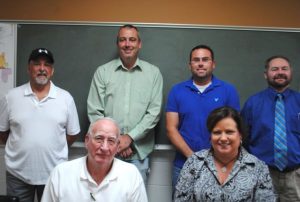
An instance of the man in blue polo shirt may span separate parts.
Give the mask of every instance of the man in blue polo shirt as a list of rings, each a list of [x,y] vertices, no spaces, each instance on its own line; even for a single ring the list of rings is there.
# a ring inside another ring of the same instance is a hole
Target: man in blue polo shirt
[[[206,126],[206,119],[210,112],[216,108],[223,106],[229,106],[239,110],[239,97],[237,91],[233,86],[218,79],[213,75],[213,71],[215,68],[215,63],[213,50],[209,47],[205,45],[199,45],[191,49],[189,67],[192,74],[192,78],[188,80],[175,85],[171,90],[169,94],[166,110],[166,124],[168,137],[172,143],[176,148],[176,154],[173,167],[173,172],[172,185],[175,186],[181,169],[187,158],[197,151],[211,147],[210,146],[210,136]]]
[[[280,201],[300,201],[300,93],[288,88],[292,78],[292,68],[290,64],[289,59],[283,56],[273,56],[266,60],[264,76],[270,86],[266,89],[250,97],[246,102],[241,113],[245,121],[249,127],[249,135],[246,143],[246,148],[253,154],[265,162],[269,167],[275,190],[279,197]]]

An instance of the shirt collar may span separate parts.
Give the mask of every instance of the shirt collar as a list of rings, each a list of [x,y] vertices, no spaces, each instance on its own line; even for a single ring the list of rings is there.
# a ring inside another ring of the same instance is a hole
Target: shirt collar
[[[212,82],[211,80],[212,84],[211,86],[216,87],[221,85],[221,81],[216,77],[213,75],[212,76]]]
[[[128,70],[123,64],[120,58],[118,58],[116,62],[116,64],[115,71],[123,69],[124,70],[128,71]],[[138,69],[142,71],[143,69],[143,67],[142,66],[139,58],[138,57],[132,69],[130,70],[138,70]]]
[[[96,184],[94,180],[92,178],[87,169],[87,157],[86,155],[83,159],[83,161],[84,161],[82,165],[83,165],[81,168],[80,175],[80,179],[83,180],[84,180],[95,183]]]
[[[240,151],[238,159],[241,163],[242,164],[255,164],[256,161],[257,163],[257,161],[254,156],[251,155],[242,147]]]
[[[206,88],[209,89],[222,85],[221,84],[220,80],[213,75],[212,74],[211,85],[210,85]],[[191,77],[188,81],[187,79],[186,86],[189,87],[189,88],[194,90],[197,91],[199,90],[194,86],[193,82],[193,78]],[[205,91],[207,91],[206,89]]]
[[[116,167],[117,161],[118,160],[114,158],[112,167],[108,174],[107,174],[103,180],[100,184],[101,185],[105,185],[109,183],[109,182],[117,179],[118,177],[118,171]],[[92,183],[96,184],[96,183],[88,171],[87,166],[87,155],[84,159],[83,157],[84,162],[82,167],[81,169],[80,176],[80,180],[83,180],[88,181]]]
[[[267,91],[271,97],[272,98],[275,100],[277,96],[277,94],[279,94],[283,95],[283,98],[287,97],[289,95],[290,91],[290,89],[288,88],[284,91],[282,93],[278,93],[275,89],[269,86],[267,89]]]
[[[57,96],[57,91],[56,87],[57,88],[53,83],[54,82],[50,81],[50,89],[47,97],[52,98],[56,98]],[[28,82],[25,86],[24,94],[25,96],[29,96],[34,95],[34,94],[30,85],[30,82]]]

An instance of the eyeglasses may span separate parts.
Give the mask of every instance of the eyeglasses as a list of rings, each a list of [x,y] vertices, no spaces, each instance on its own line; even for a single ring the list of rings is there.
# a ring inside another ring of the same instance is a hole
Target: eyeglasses
[[[192,59],[191,62],[192,63],[197,64],[195,63],[200,63],[202,61],[204,63],[208,63],[206,62],[212,61],[212,58],[208,57],[204,57],[200,58],[201,57],[196,57]]]
[[[104,144],[106,141],[109,146],[114,146],[120,141],[117,138],[113,137],[107,137],[107,138],[101,135],[95,135],[94,137],[93,135],[93,140],[97,143],[103,145],[104,145]]]

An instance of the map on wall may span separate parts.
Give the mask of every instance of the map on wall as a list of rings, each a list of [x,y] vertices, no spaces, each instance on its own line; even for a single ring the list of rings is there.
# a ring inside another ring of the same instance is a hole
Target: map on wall
[[[14,81],[15,61],[15,26],[14,24],[6,23],[0,23],[0,98],[7,93],[8,90],[14,87]]]

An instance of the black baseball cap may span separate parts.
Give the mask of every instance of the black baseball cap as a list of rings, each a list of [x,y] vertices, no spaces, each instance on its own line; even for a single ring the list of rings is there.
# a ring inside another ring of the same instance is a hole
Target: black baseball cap
[[[53,55],[48,49],[44,48],[36,48],[38,49],[34,49],[31,53],[28,60],[28,64],[31,61],[35,61],[41,57],[43,57],[47,58],[47,59],[50,64],[54,64],[54,60]]]

